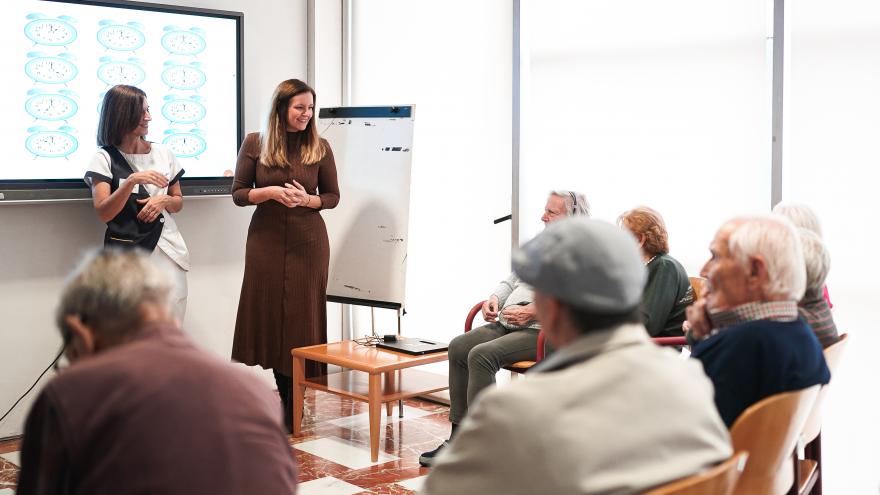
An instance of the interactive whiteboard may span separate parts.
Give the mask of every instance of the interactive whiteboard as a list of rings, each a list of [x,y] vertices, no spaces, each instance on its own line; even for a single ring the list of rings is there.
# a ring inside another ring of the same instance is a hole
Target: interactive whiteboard
[[[322,211],[328,230],[331,251],[328,296],[329,301],[397,309],[404,306],[414,114],[414,106],[385,107],[346,107],[321,109],[317,123],[322,136],[328,140],[334,152],[340,187],[340,202],[336,209]]]
[[[240,14],[127,2],[73,2],[34,0],[20,0],[6,3],[0,21],[0,64],[4,81],[0,99],[0,147],[5,155],[0,165],[0,181],[45,181],[46,188],[60,180],[81,181],[88,162],[97,149],[95,138],[103,95],[114,84],[129,84],[145,90],[153,119],[146,139],[166,144],[179,159],[189,178],[231,177],[241,133]]]

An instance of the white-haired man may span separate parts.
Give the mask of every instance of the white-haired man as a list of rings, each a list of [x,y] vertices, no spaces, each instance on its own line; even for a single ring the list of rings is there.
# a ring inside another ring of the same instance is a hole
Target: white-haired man
[[[540,326],[537,321],[532,288],[523,282],[512,272],[495,290],[483,304],[482,315],[486,324],[454,338],[449,345],[449,379],[451,439],[467,412],[468,407],[479,393],[495,383],[495,375],[502,367],[524,360],[535,360]],[[589,216],[589,205],[584,195],[573,191],[556,190],[549,193],[541,221],[546,225],[570,216]],[[420,455],[419,461],[422,466],[430,467],[435,456],[449,443],[447,439],[433,450]]]
[[[65,287],[56,316],[71,365],[46,385],[34,404],[26,421],[17,494],[183,494],[293,494],[296,487],[296,470],[282,426],[281,409],[272,391],[246,370],[200,350],[179,329],[169,302],[172,281],[143,252],[108,250],[89,256]]]
[[[675,352],[653,345],[640,318],[639,306],[647,274],[634,236],[608,223],[575,217],[551,225],[513,256],[514,271],[534,288],[539,321],[546,336],[558,350],[530,371],[531,377],[481,394],[448,449],[440,454],[423,487],[422,495],[455,494],[634,494],[675,479],[699,472],[731,456],[729,436],[713,404],[711,384],[695,361],[682,360]]]
[[[723,420],[729,427],[747,407],[771,395],[827,383],[831,377],[819,343],[809,326],[798,317],[797,303],[804,293],[806,280],[804,259],[798,235],[789,221],[779,216],[735,218],[722,225],[710,246],[711,257],[700,273],[707,281],[703,297],[687,310],[692,335],[701,341],[693,348],[692,357],[702,361],[706,373],[715,385],[715,402]]]

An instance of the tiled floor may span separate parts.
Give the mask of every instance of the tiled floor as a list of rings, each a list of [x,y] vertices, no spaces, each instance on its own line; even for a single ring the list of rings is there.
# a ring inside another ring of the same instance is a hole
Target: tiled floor
[[[383,417],[379,462],[370,463],[369,434],[366,403],[356,401],[309,389],[307,393],[302,437],[291,438],[292,454],[297,460],[300,472],[298,493],[302,495],[320,495],[413,494],[419,489],[428,470],[419,466],[418,457],[421,452],[431,450],[449,436],[449,424],[447,419],[448,407],[418,400],[404,400],[404,418],[399,419],[396,407],[392,418]],[[11,495],[17,478],[19,442],[2,442],[0,446],[0,495]]]

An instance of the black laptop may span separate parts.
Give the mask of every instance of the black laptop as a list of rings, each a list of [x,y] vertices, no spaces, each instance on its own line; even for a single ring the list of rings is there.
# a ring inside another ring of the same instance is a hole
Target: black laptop
[[[398,337],[397,341],[391,342],[379,341],[375,347],[413,355],[421,355],[430,353],[443,352],[448,349],[448,343],[439,342],[418,338],[414,338]]]

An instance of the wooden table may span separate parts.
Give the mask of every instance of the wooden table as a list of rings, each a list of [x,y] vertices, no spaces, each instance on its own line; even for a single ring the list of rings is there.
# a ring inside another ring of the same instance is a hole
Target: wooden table
[[[448,377],[412,369],[413,367],[448,360],[447,351],[420,355],[410,355],[358,344],[350,340],[333,343],[292,349],[293,363],[293,401],[294,405],[293,436],[300,436],[305,390],[309,387],[368,403],[371,457],[371,462],[378,461],[381,404],[386,402],[388,416],[392,415],[394,402],[407,398],[448,389]],[[306,379],[304,375],[304,360],[310,360],[344,367],[342,372],[314,378]]]

